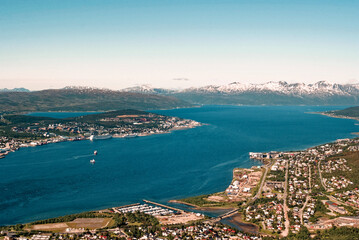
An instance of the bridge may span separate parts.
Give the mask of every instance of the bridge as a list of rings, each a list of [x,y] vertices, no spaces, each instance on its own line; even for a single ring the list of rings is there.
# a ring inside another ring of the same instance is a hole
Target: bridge
[[[239,209],[237,207],[236,209],[230,210],[230,211],[220,215],[215,218],[209,219],[211,220],[206,221],[206,223],[214,223],[226,218],[230,217],[234,215],[238,212]]]

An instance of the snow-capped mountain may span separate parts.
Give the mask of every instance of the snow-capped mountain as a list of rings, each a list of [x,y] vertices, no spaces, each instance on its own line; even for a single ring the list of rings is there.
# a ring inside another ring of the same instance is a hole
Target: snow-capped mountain
[[[355,84],[334,84],[322,81],[311,84],[299,83],[289,83],[282,81],[278,82],[269,82],[261,84],[250,84],[235,82],[225,85],[212,85],[195,88],[189,88],[182,90],[171,90],[151,88],[147,85],[124,89],[124,91],[158,94],[171,95],[184,100],[199,104],[245,104],[290,105],[306,104],[311,105],[344,105],[359,104],[359,85]]]
[[[216,86],[212,85],[198,88],[192,88],[184,90],[183,92],[213,93],[218,93],[235,94],[248,92],[277,93],[287,95],[295,95],[299,96],[312,95],[344,95],[359,94],[359,85],[354,85],[350,84],[344,85],[336,84],[332,84],[324,81],[320,81],[314,84],[296,83],[291,84],[283,81],[277,82],[269,82],[261,84],[245,84],[237,82],[234,82],[227,85]]]
[[[16,88],[10,89],[6,88],[2,88],[1,90],[0,88],[0,92],[29,92],[31,91],[25,88]]]
[[[126,88],[121,90],[121,91],[126,92],[134,92],[138,93],[153,94],[169,94],[177,92],[175,90],[159,88],[155,88],[150,85],[146,85],[148,84],[144,85],[141,85],[133,87]]]
[[[148,93],[153,94],[151,93],[156,93],[155,88],[151,87],[153,86],[147,85],[141,85],[139,86],[131,87],[123,89],[122,90],[122,91],[127,92],[131,92],[144,93]]]

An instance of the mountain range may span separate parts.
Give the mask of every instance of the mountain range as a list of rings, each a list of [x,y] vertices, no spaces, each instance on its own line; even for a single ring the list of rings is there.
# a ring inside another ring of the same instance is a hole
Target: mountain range
[[[1,90],[0,88],[0,92],[30,92],[30,90],[25,88],[16,88],[10,89],[6,88],[2,88]]]
[[[159,88],[154,88],[148,85],[144,85],[120,90],[114,90],[85,87],[68,87],[61,89],[54,89],[38,91],[29,91],[23,88],[2,90],[0,92],[0,112],[56,111],[104,111],[126,109],[136,109],[140,110],[159,109],[165,109],[183,107],[190,107],[203,104],[230,105],[355,105],[359,104],[359,84],[334,84],[322,81],[313,84],[297,83],[289,83],[281,81],[279,82],[271,82],[260,84],[246,84],[235,82],[225,85],[212,85],[201,87],[178,90]]]
[[[235,82],[225,85],[212,85],[196,88],[189,88],[182,90],[175,90],[156,88],[152,88],[148,85],[144,85],[136,87],[123,89],[122,91],[173,96],[179,99],[185,100],[195,104],[232,104],[255,105],[346,105],[359,104],[359,84],[334,84],[322,81],[313,84],[297,83],[289,83],[281,81],[279,82],[269,82],[261,84],[247,84]]]
[[[117,91],[106,89],[102,89],[86,87],[67,87],[63,89],[54,89],[38,91],[24,92],[0,92],[0,112],[14,113],[17,112],[56,111],[103,111],[127,109],[147,110],[152,109],[165,109],[181,107],[190,107],[194,105],[171,96],[163,96],[159,95]]]

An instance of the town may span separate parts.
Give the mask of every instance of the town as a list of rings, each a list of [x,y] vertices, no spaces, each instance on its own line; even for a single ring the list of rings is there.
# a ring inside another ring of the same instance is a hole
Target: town
[[[352,227],[359,227],[358,209],[359,205],[358,193],[359,179],[353,172],[358,172],[358,152],[359,139],[340,139],[335,142],[314,147],[303,151],[287,152],[250,153],[251,158],[262,160],[268,163],[262,167],[270,172],[264,180],[264,187],[259,189],[261,197],[252,202],[248,201],[248,206],[243,207],[243,213],[245,220],[260,225],[261,232],[283,237],[298,233],[301,228],[306,228],[313,233],[317,230],[329,229],[334,226],[339,227],[347,226]]]
[[[249,152],[249,158],[263,162],[262,166],[248,169],[234,169],[232,182],[223,193],[217,193],[200,197],[190,198],[179,201],[200,207],[212,206],[211,205],[236,208],[238,213],[232,211],[227,217],[240,214],[242,223],[251,223],[257,226],[261,235],[275,238],[292,237],[304,231],[313,236],[319,231],[327,230],[336,227],[350,227],[359,228],[359,189],[359,177],[355,174],[359,169],[359,138],[353,139],[340,139],[334,142],[299,151],[287,152],[278,152],[274,151],[262,153],[258,152]],[[237,207],[233,203],[238,203]]]
[[[90,139],[93,140],[99,139],[116,138],[128,138],[144,136],[156,134],[168,133],[173,130],[179,130],[201,126],[201,123],[191,120],[184,119],[135,110],[121,110],[83,116],[74,118],[60,119],[40,117],[35,117],[24,115],[2,115],[0,122],[0,158],[4,157],[11,152],[15,151],[23,147],[32,147],[67,141],[74,141]]]
[[[177,239],[241,239],[256,240],[262,237],[251,234],[247,234],[220,223],[209,223],[205,222],[206,218],[202,214],[190,212],[149,201],[143,199],[144,203],[139,203],[97,211],[71,215],[46,220],[42,220],[27,224],[19,224],[14,226],[0,227],[0,239],[11,240],[9,239],[30,240],[71,239]],[[178,220],[174,222],[169,222],[165,220],[171,218]]]

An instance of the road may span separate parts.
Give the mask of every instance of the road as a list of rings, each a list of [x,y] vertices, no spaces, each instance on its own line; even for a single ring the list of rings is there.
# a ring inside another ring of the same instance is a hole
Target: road
[[[327,189],[324,183],[323,184],[322,176],[320,168],[320,162],[319,160],[317,165],[320,178],[321,183],[325,190],[327,191]]]
[[[303,224],[303,213],[307,204],[308,204],[308,202],[310,199],[310,195],[312,190],[311,189],[311,168],[309,165],[309,192],[307,196],[306,195],[306,200],[303,206],[300,210],[299,215],[300,213],[300,219],[302,226]]]
[[[285,183],[284,192],[283,197],[284,195],[284,207],[283,207],[285,218],[285,228],[283,232],[280,234],[284,237],[288,236],[289,232],[290,223],[289,219],[288,214],[289,209],[287,205],[287,200],[288,182],[288,161],[286,162],[286,166]]]
[[[257,193],[256,194],[248,203],[253,202],[261,196],[262,189],[264,185],[268,171],[272,164],[270,163],[265,166],[265,171],[261,181],[260,186]],[[238,209],[234,209],[213,219],[211,219],[207,222],[216,222],[228,217],[229,217],[237,213],[239,209],[237,208]]]
[[[341,201],[341,200],[338,199],[330,195],[326,195],[329,199],[331,201],[339,205],[343,205],[351,207],[355,209],[359,209],[346,203]]]
[[[265,172],[262,178],[262,180],[260,184],[260,186],[257,193],[256,194],[253,198],[252,201],[254,201],[260,197],[261,195],[262,189],[265,182],[268,171],[272,164],[269,164],[265,166]]]
[[[344,205],[349,206],[351,205],[349,205],[341,201],[334,197],[327,194],[325,194],[331,201],[340,205]],[[321,183],[325,190],[327,191],[327,189],[323,182],[322,177],[322,176],[320,168],[320,160],[318,163],[318,169]],[[358,208],[351,206],[351,207],[355,208],[353,209],[358,209]]]

